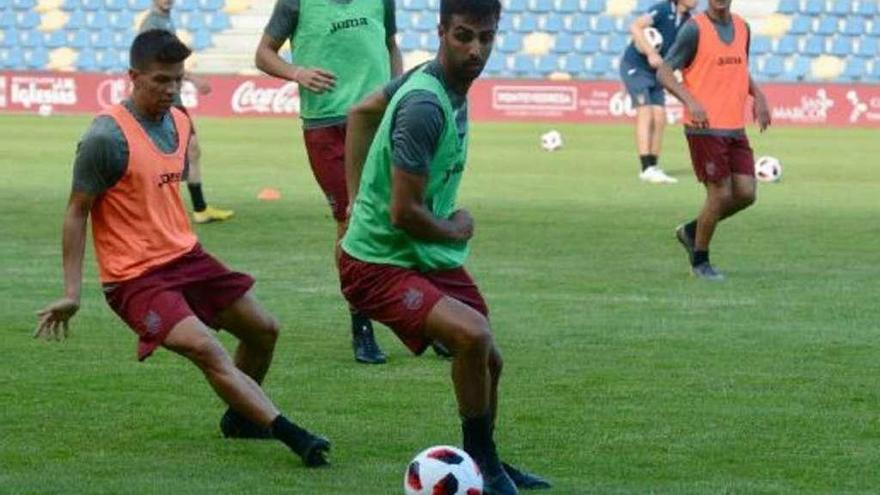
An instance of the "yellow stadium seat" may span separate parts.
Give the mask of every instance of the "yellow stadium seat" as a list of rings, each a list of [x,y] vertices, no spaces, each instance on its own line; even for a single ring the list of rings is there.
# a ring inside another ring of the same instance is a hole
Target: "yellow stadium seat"
[[[59,10],[53,10],[41,15],[41,22],[38,28],[40,31],[47,32],[55,31],[62,28],[67,22],[69,17],[68,14]]]
[[[40,13],[45,13],[54,10],[60,9],[63,3],[63,0],[39,0],[36,5],[35,10]]]
[[[608,15],[619,17],[625,16],[631,14],[636,6],[636,0],[609,0],[608,2],[606,11]]]
[[[549,79],[555,81],[567,81],[573,79],[570,73],[562,71],[557,71],[552,73],[548,77]]]
[[[822,55],[813,60],[811,67],[811,72],[814,77],[821,80],[835,80],[844,70],[844,61],[840,58],[828,55]]]
[[[757,23],[756,32],[759,34],[775,38],[779,38],[786,34],[791,27],[792,21],[791,17],[779,14],[771,14],[764,18],[763,22]]]
[[[549,34],[541,32],[537,32],[527,35],[523,40],[523,53],[530,55],[545,55],[551,50],[553,43],[553,39]]]
[[[245,11],[251,8],[252,3],[251,0],[227,0],[223,10],[229,14],[237,14]]]
[[[65,47],[52,50],[49,54],[49,61],[46,67],[50,70],[72,70],[75,66],[77,52],[71,48]]]
[[[433,53],[423,50],[415,50],[417,51],[408,52],[403,55],[403,60],[404,70],[406,71],[420,64],[433,59],[435,55]]]

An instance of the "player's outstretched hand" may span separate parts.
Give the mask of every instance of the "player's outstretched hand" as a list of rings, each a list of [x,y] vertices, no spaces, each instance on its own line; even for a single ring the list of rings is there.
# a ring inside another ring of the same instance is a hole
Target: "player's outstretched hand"
[[[318,68],[313,69],[299,68],[296,74],[295,81],[300,85],[311,91],[319,94],[334,89],[336,81],[335,75],[328,71]]]
[[[474,219],[467,209],[459,209],[452,213],[449,219],[453,224],[459,235],[459,240],[464,241],[468,240],[474,235]]]
[[[765,97],[762,95],[754,97],[753,110],[753,115],[759,126],[761,132],[765,131],[771,123],[771,115],[768,104]]]
[[[37,312],[39,321],[33,335],[34,338],[42,338],[48,340],[62,340],[68,336],[69,332],[69,319],[75,315],[79,308],[79,303],[71,298],[64,297],[48,305],[41,310]]]

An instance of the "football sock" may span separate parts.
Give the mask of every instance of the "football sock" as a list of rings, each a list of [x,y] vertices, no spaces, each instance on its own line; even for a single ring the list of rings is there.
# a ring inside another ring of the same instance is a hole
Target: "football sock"
[[[493,429],[492,419],[490,414],[486,414],[474,417],[462,417],[463,448],[467,453],[473,457],[483,471],[489,476],[493,476],[499,472],[501,468],[493,438]]]
[[[370,319],[362,313],[352,309],[351,315],[352,335],[358,335],[362,333],[364,328],[369,328],[371,325]]]
[[[639,157],[640,159],[642,170],[643,171],[652,166],[651,159],[650,160],[651,155],[640,155]]]
[[[650,154],[645,156],[649,157],[648,158],[651,167],[652,166],[656,166],[658,163],[658,156],[656,155]]]
[[[697,224],[697,220],[695,219],[685,225],[684,229],[686,233],[690,239],[695,239],[696,233]]]
[[[201,183],[187,183],[187,187],[189,191],[194,211],[199,212],[206,210],[206,203],[203,194],[202,190]]]
[[[709,261],[709,250],[703,251],[696,250],[698,251],[694,251],[693,261],[692,262],[692,266],[697,266],[705,262],[708,263]]]
[[[273,436],[284,443],[292,450],[298,454],[302,455],[309,446],[312,436],[309,432],[290,421],[282,415],[278,415],[273,421],[270,426]]]

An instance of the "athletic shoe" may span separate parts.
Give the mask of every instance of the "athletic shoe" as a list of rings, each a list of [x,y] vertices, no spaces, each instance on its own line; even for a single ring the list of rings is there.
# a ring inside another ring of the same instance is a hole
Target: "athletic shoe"
[[[355,360],[360,363],[367,364],[382,364],[386,362],[386,356],[381,350],[375,340],[371,323],[352,330],[352,343]]]
[[[220,428],[222,433],[225,438],[240,439],[254,439],[258,440],[265,439],[273,439],[271,429],[256,424],[245,418],[229,407],[220,420]]]
[[[724,281],[725,277],[721,273],[716,271],[708,261],[698,264],[692,268],[693,275],[700,279],[717,282]]]
[[[453,357],[452,353],[446,346],[436,340],[431,342],[431,346],[435,354],[440,357],[446,359],[450,359]]]
[[[540,477],[518,469],[507,463],[502,462],[502,466],[504,470],[518,488],[529,490],[534,489],[547,489],[552,487],[551,483]]]
[[[224,221],[229,219],[234,215],[234,211],[215,208],[211,206],[207,206],[204,210],[197,212],[193,212],[193,221],[198,224],[203,224],[218,221]]]
[[[331,445],[328,439],[306,432],[309,438],[306,445],[302,452],[296,452],[301,458],[304,464],[308,467],[321,467],[330,464],[326,457],[329,452]]]
[[[493,476],[488,476],[485,472],[483,473],[484,479],[484,495],[518,495],[517,487],[508,474],[503,469]]]
[[[678,182],[677,179],[668,175],[661,169],[657,166],[650,166],[642,171],[639,175],[640,180],[644,182],[656,184],[673,184]]]
[[[689,262],[693,264],[694,250],[694,239],[689,236],[685,227],[686,224],[681,224],[676,228],[675,233],[676,238],[686,251],[688,255]]]

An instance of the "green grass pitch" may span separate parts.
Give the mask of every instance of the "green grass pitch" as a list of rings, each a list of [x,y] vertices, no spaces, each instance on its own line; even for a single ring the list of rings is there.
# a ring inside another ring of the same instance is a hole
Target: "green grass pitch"
[[[692,177],[680,128],[669,128],[661,164],[682,181],[673,187],[640,184],[630,126],[559,125],[566,147],[552,154],[539,150],[538,135],[552,126],[534,124],[474,125],[460,203],[474,212],[477,233],[469,266],[491,305],[494,331],[505,358],[497,438],[502,457],[552,479],[557,494],[875,494],[880,486],[880,362],[877,146],[877,130],[777,129],[750,135],[757,154],[777,155],[785,166],[782,183],[760,186],[757,205],[721,225],[713,244],[713,261],[729,278],[724,284],[702,283],[688,276],[685,255],[673,238],[673,227],[696,214],[704,193]],[[292,120],[199,119],[208,201],[237,211],[232,222],[196,227],[205,248],[230,265],[257,277],[256,296],[283,322],[282,334],[265,389],[287,414],[333,440],[332,468],[308,471],[278,442],[224,441],[217,426],[223,407],[192,365],[164,350],[137,364],[134,337],[103,303],[89,246],[82,309],[72,323],[72,339],[60,344],[32,340],[36,309],[61,294],[60,231],[76,142],[90,120],[77,117],[0,116],[2,180],[0,198],[0,494],[330,494],[387,495],[400,494],[406,461],[428,445],[459,442],[459,428],[447,364],[431,354],[412,358],[384,327],[376,331],[390,359],[386,366],[366,367],[353,363],[345,313],[331,259],[333,223],[305,160],[298,123]],[[255,195],[265,186],[279,187],[284,197],[278,202],[259,202]]]

